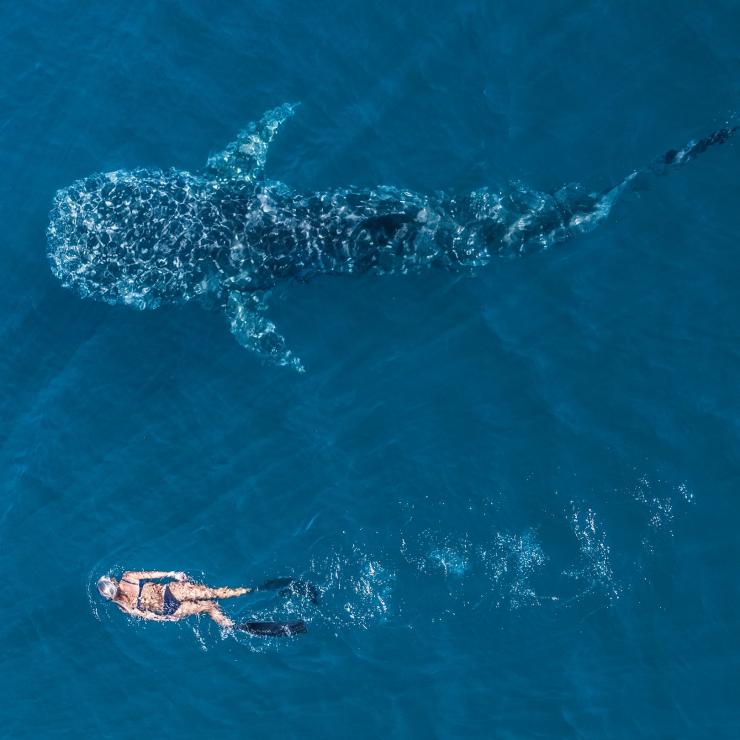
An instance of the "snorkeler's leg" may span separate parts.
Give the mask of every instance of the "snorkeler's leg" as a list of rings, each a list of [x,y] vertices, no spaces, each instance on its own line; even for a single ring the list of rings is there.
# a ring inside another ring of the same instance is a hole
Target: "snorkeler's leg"
[[[200,584],[185,581],[168,583],[168,587],[173,596],[180,601],[191,601],[221,599],[231,598],[240,596],[250,592],[250,588],[213,588]]]
[[[207,615],[220,626],[224,628],[230,628],[234,626],[234,622],[222,612],[218,605],[212,601],[184,601],[173,615],[174,619],[203,614]]]
[[[234,621],[224,614],[224,613],[216,603],[210,601],[210,607],[207,612],[213,621],[223,628],[231,628],[235,625]]]

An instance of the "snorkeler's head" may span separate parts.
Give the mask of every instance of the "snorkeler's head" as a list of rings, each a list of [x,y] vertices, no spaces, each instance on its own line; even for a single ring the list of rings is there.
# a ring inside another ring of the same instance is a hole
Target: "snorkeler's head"
[[[102,596],[107,599],[114,599],[118,592],[118,584],[116,580],[107,576],[102,576],[97,582],[97,588]]]

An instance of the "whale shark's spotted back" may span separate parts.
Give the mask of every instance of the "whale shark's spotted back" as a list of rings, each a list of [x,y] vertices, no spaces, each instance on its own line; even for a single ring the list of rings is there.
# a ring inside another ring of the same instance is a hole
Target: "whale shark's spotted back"
[[[545,248],[591,229],[607,217],[619,194],[635,186],[642,175],[662,174],[695,158],[712,145],[726,143],[738,128],[725,128],[680,150],[673,150],[601,193],[591,193],[571,184],[554,193],[541,193],[516,184],[499,192],[485,188],[462,195],[424,195],[390,187],[302,194],[261,178],[268,147],[282,123],[293,114],[295,106],[283,105],[244,129],[235,141],[210,158],[203,174],[172,170],[134,170],[100,174],[80,180],[56,193],[48,231],[48,249],[52,270],[64,285],[84,296],[143,309],[191,300],[208,294],[223,305],[238,342],[279,364],[303,368],[265,313],[266,292],[279,280],[309,277],[317,273],[405,273],[432,266],[455,270],[479,267],[496,255],[525,253]]]

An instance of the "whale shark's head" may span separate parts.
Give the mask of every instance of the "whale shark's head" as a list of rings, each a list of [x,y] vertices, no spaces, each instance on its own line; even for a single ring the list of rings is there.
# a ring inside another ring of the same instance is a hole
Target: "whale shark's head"
[[[73,288],[83,297],[90,297],[113,304],[126,304],[142,309],[189,300],[212,289],[217,276],[208,247],[213,245],[213,234],[204,217],[209,211],[210,186],[208,182],[183,172],[136,170],[95,175],[78,181],[56,193],[48,229],[48,254],[53,272],[65,287]]]

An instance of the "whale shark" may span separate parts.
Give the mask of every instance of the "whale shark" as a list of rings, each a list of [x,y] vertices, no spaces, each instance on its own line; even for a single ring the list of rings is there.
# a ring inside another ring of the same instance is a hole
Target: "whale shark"
[[[340,188],[323,192],[300,192],[263,176],[268,150],[280,128],[295,112],[297,104],[283,104],[244,128],[233,142],[208,158],[205,168],[193,173],[176,169],[136,169],[94,174],[56,192],[48,229],[48,255],[54,276],[82,297],[144,309],[194,301],[222,309],[238,342],[267,360],[302,372],[306,369],[267,314],[270,290],[283,280],[304,281],[318,275],[366,273],[384,274],[417,272],[431,267],[456,272],[479,269],[498,257],[538,252],[593,229],[608,216],[616,200],[627,190],[637,189],[646,177],[664,174],[690,161],[710,147],[727,142],[739,127],[724,127],[679,149],[672,149],[611,187],[594,193],[577,184],[567,184],[552,192],[539,192],[516,182],[502,189],[482,188],[460,194],[445,192],[419,193],[396,187]]]

